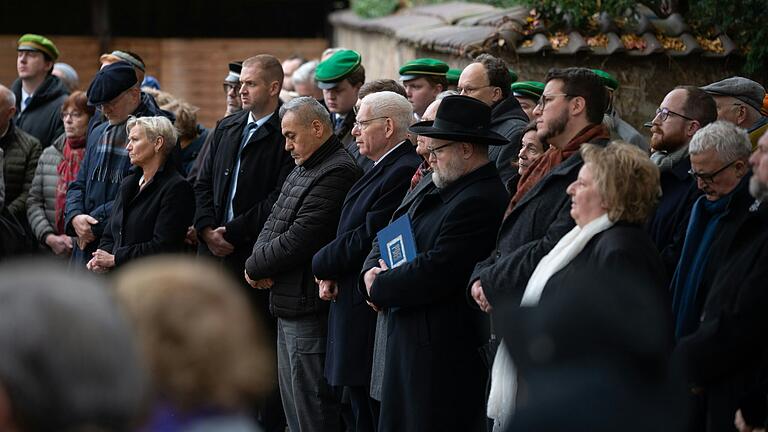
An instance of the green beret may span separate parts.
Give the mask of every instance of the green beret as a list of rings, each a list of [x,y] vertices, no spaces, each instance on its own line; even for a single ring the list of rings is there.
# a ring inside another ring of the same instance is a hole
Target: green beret
[[[432,76],[445,76],[449,69],[449,66],[444,62],[436,59],[428,58],[420,58],[409,61],[399,68],[400,80],[402,81],[406,81],[418,78],[425,75]]]
[[[335,87],[340,82],[358,69],[361,64],[361,55],[355,51],[351,50],[340,50],[318,65],[315,72],[315,77],[318,86],[322,89],[330,89]]]
[[[518,80],[518,76],[516,72],[511,69],[508,69],[509,74],[513,83],[517,81]]]
[[[520,97],[532,99],[538,101],[542,95],[545,87],[544,83],[536,81],[522,81],[518,82],[514,82],[511,86],[511,89],[515,97]]]
[[[17,51],[36,51],[44,54],[53,61],[57,60],[60,54],[59,50],[51,40],[43,36],[32,34],[25,34],[17,41]]]
[[[459,78],[461,74],[462,70],[460,69],[456,69],[450,68],[446,73],[446,77],[449,84],[450,85],[458,85]]]
[[[619,83],[617,79],[609,73],[602,70],[596,69],[591,69],[591,71],[597,75],[602,79],[604,86],[605,86],[614,91],[618,89]]]

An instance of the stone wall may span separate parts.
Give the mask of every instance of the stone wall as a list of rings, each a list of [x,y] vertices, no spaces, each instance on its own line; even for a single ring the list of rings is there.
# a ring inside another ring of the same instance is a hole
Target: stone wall
[[[623,118],[644,134],[649,135],[642,127],[643,123],[650,120],[665,94],[678,85],[686,84],[699,86],[738,74],[741,64],[736,58],[714,59],[705,59],[698,56],[680,57],[675,58],[659,55],[643,57],[632,57],[625,55],[602,56],[588,55],[560,55],[554,54],[517,56],[513,53],[506,53],[501,55],[518,74],[520,80],[535,80],[542,81],[550,68],[575,66],[604,69],[619,79],[621,85],[617,94],[617,106]],[[398,79],[397,70],[401,64],[412,58],[431,57],[443,60],[455,68],[462,68],[471,62],[469,58],[441,53],[404,43],[382,33],[364,32],[354,28],[336,26],[334,30],[334,44],[359,51],[363,57],[363,63],[366,68],[367,79],[382,78]]]

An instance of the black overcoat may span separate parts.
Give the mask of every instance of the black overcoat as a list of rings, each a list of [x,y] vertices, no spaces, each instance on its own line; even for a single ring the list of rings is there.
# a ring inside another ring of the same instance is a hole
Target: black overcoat
[[[373,284],[370,298],[374,304],[389,309],[388,334],[379,430],[383,432],[396,431],[475,431],[484,421],[484,392],[486,372],[478,349],[485,341],[487,321],[483,313],[468,307],[464,299],[464,287],[474,264],[490,251],[507,202],[507,194],[492,163],[488,163],[441,189],[431,184],[409,208],[417,252],[414,260],[379,274]]]
[[[378,231],[385,227],[408,189],[412,175],[422,161],[411,142],[406,140],[383,160],[368,171],[351,188],[344,201],[336,239],[324,247],[314,256],[312,266],[314,275],[320,279],[337,281],[338,295],[335,302],[331,303],[329,315],[325,375],[330,385],[367,386],[370,379],[371,361],[376,314],[365,302],[357,287],[358,275]]]
[[[98,247],[115,255],[115,265],[119,266],[133,259],[156,254],[178,252],[183,251],[185,235],[194,215],[195,204],[192,186],[169,164],[165,164],[141,191],[138,183],[143,173],[139,167],[132,167],[127,176],[123,180],[115,200],[111,217]]]

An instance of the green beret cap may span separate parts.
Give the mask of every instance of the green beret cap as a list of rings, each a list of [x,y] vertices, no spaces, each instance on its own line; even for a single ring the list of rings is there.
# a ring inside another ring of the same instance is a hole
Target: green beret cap
[[[518,80],[518,76],[516,72],[514,70],[510,69],[508,69],[509,74],[513,83],[517,81]]]
[[[539,100],[543,92],[545,87],[545,83],[534,81],[521,81],[519,82],[515,82],[511,85],[511,89],[515,97],[520,97],[529,98],[535,100]]]
[[[599,76],[602,80],[604,85],[614,91],[618,89],[619,83],[617,79],[609,73],[599,69],[591,69],[592,72]]]
[[[436,59],[428,58],[420,58],[409,61],[399,68],[400,80],[405,81],[415,79],[419,77],[427,75],[432,76],[446,76],[446,72],[449,70],[449,66],[444,62]]]
[[[330,89],[336,87],[338,83],[357,70],[361,63],[361,55],[355,51],[351,50],[342,50],[335,53],[330,57],[318,65],[315,72],[315,77],[318,86],[322,89]]]
[[[37,51],[44,54],[53,61],[57,60],[60,54],[60,52],[52,41],[44,36],[32,34],[25,34],[17,41],[17,51]]]
[[[450,85],[458,85],[459,78],[462,71],[461,69],[456,69],[450,68],[446,73],[446,77],[449,84]]]

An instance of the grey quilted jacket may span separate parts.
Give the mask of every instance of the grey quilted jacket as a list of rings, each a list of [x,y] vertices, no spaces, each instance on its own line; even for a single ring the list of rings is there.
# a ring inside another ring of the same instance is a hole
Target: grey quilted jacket
[[[55,228],[55,201],[57,185],[59,177],[57,168],[63,157],[64,133],[55,140],[53,144],[45,149],[39,159],[27,200],[27,219],[36,239],[41,243],[45,244],[45,237],[49,234],[57,234]]]

